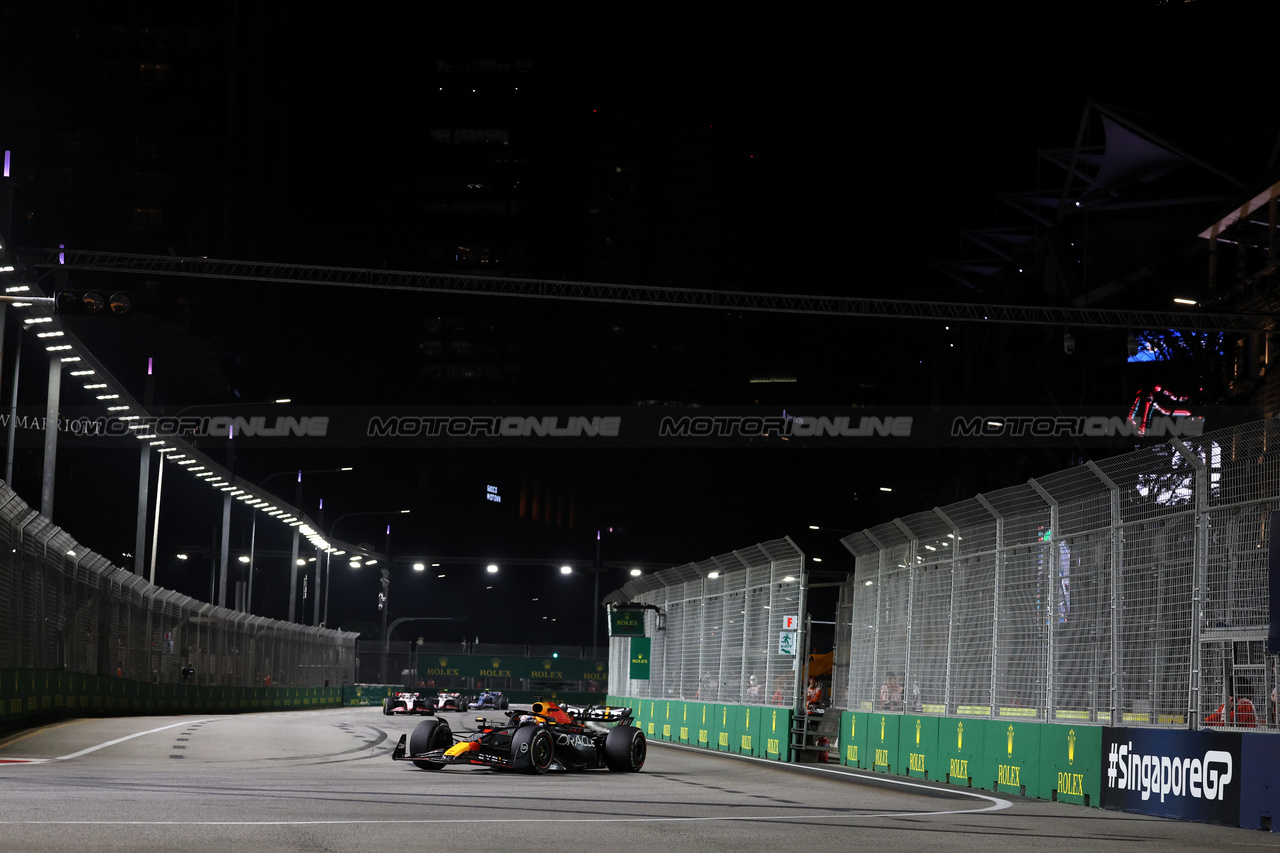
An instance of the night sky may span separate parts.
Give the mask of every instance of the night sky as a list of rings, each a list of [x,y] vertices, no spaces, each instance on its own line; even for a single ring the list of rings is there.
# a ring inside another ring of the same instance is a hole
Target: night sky
[[[1038,185],[1037,147],[1070,147],[1088,97],[1146,112],[1164,128],[1213,132],[1257,123],[1218,61],[1232,31],[1203,4],[1040,4],[1012,19],[978,3],[948,21],[876,10],[836,24],[815,8],[735,17],[567,8],[528,24],[417,10],[364,15],[346,5],[270,3],[141,5],[124,17],[97,4],[10,4],[1,14],[0,147],[15,150],[14,243],[311,264],[710,288],[948,300],[1039,301],[1036,291],[976,295],[930,269],[964,254],[959,229],[1002,224],[997,194]],[[638,400],[709,405],[1097,404],[1122,408],[1130,391],[1118,357],[1064,359],[1060,331],[961,329],[930,321],[892,322],[200,281],[133,278],[139,313],[120,331],[88,320],[75,330],[139,398],[146,358],[156,359],[155,400],[161,408],[285,398],[319,405],[626,405]],[[826,567],[853,569],[835,534],[812,534],[808,524],[854,530],[1078,462],[1062,449],[875,451],[855,450],[301,449],[238,454],[235,473],[293,498],[290,470],[355,466],[355,472],[304,477],[304,510],[331,521],[351,512],[335,535],[384,548],[386,519],[365,513],[410,507],[410,515],[392,519],[393,616],[451,614],[470,638],[590,643],[590,576],[560,577],[560,560],[593,561],[598,530],[603,561],[673,565],[789,534]],[[72,451],[60,458],[57,522],[109,557],[132,551],[136,453]],[[511,162],[495,157],[482,174],[506,188],[477,190],[487,204],[519,206],[488,234],[493,266],[468,265],[453,249],[488,227],[429,214],[431,199],[456,200],[472,170],[431,135],[441,127],[488,127],[509,125]],[[203,598],[219,505],[207,488],[166,478],[157,582]],[[126,34],[168,27],[169,81],[145,92],[109,65],[153,48],[102,47],[111,26]],[[490,342],[510,372],[494,383],[447,382],[435,373],[431,347],[466,338]],[[373,632],[375,575],[337,566],[328,624]],[[477,56],[516,61],[526,73],[477,77],[482,87],[519,80],[522,91],[465,93],[466,77],[441,70]],[[121,199],[144,195],[164,181],[164,228],[120,228]],[[254,612],[283,617],[287,595],[280,557],[257,572]],[[38,504],[39,455],[20,450],[14,486]],[[144,137],[166,144],[162,178],[135,166]],[[763,393],[745,378],[773,370],[796,374],[796,385]],[[422,555],[467,560],[417,575],[403,565]],[[521,494],[557,503],[552,519],[522,515]],[[286,537],[259,529],[258,549],[288,549]],[[233,521],[232,548],[248,545],[249,515]],[[621,567],[601,576],[602,594],[626,581]],[[495,578],[484,575],[482,561],[514,561]],[[490,484],[505,496],[501,505],[484,499]]]

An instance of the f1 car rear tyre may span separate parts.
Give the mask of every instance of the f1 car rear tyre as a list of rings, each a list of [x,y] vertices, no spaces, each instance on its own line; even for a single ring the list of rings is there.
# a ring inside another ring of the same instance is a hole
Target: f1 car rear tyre
[[[617,772],[637,772],[644,766],[647,750],[647,744],[644,733],[636,726],[619,726],[609,731],[606,737],[604,749],[605,763],[609,770]]]
[[[512,734],[511,751],[514,768],[531,774],[542,774],[547,772],[554,760],[554,740],[550,732],[541,727],[525,726],[519,728]]]
[[[442,719],[428,719],[419,723],[412,733],[409,740],[409,754],[414,755],[442,749],[447,749],[451,746],[453,740],[451,730],[447,722]],[[429,770],[438,770],[444,767],[444,763],[421,760],[413,760],[413,764],[420,769]]]

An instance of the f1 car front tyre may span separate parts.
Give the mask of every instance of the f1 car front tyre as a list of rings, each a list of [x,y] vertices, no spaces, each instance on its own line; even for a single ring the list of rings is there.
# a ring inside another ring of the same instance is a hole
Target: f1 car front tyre
[[[440,719],[428,719],[419,723],[412,733],[409,740],[409,755],[417,755],[436,750],[448,749],[453,743],[452,733],[447,721]],[[429,770],[438,770],[444,767],[444,763],[422,760],[413,760],[413,764],[420,769]]]
[[[526,726],[516,729],[512,736],[511,745],[513,764],[515,769],[532,774],[545,774],[554,762],[554,740],[550,732],[540,727]]]
[[[618,726],[608,732],[604,747],[605,763],[609,770],[617,772],[637,772],[644,766],[647,750],[647,744],[644,733],[636,726]]]

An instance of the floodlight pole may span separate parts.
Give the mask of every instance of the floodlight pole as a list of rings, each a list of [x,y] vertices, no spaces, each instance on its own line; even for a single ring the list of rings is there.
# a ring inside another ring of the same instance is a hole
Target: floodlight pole
[[[385,684],[387,677],[386,673],[389,653],[389,637],[387,623],[387,619],[389,607],[389,569],[382,569],[380,582],[383,590],[381,603],[382,617],[382,629],[384,641],[381,670],[380,671],[380,683]]]
[[[41,515],[52,520],[56,467],[58,422],[62,362],[55,353],[50,359],[46,414],[44,452],[44,461],[42,474]]]

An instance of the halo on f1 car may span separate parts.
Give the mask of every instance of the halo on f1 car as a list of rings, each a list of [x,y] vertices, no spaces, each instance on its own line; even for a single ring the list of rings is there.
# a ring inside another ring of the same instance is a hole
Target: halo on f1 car
[[[489,709],[498,710],[506,710],[510,707],[507,697],[500,691],[494,690],[487,690],[481,692],[475,699],[468,704],[470,710],[485,710]]]
[[[453,765],[475,766],[535,774],[556,770],[584,770],[604,767],[616,772],[637,772],[643,767],[647,752],[647,742],[643,733],[632,721],[632,708],[606,706],[562,707],[548,701],[534,702],[529,711],[513,710],[504,713],[506,720],[494,723],[478,717],[476,730],[455,735],[445,719],[423,720],[410,735],[402,735],[392,755],[393,760],[410,761],[421,770],[440,770]]]
[[[436,707],[434,698],[415,692],[396,692],[383,700],[383,715],[414,714],[435,715]]]
[[[460,692],[440,692],[436,698],[435,702],[437,710],[467,711],[468,702]]]

